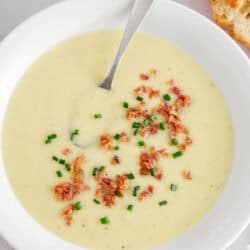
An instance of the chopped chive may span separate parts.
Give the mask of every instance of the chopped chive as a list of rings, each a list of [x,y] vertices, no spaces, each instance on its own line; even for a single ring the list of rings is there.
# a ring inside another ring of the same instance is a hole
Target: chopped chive
[[[102,118],[102,114],[98,113],[97,112],[94,116],[95,119],[101,119]]]
[[[45,139],[45,144],[50,144],[52,141],[53,140],[57,138],[57,135],[55,134],[50,134],[49,136],[48,134],[46,141]]]
[[[155,176],[156,175],[156,171],[155,168],[151,168],[150,171],[151,176]]]
[[[160,126],[160,130],[165,130],[165,124],[164,123],[160,123],[159,126]]]
[[[110,222],[109,218],[107,217],[104,217],[100,218],[101,225],[102,224],[109,224]]]
[[[167,205],[168,202],[165,200],[159,202],[159,206]]]
[[[138,135],[139,131],[139,129],[137,127],[134,131],[133,135],[135,136]]]
[[[56,134],[52,134],[48,136],[48,140],[56,139],[57,137],[57,135]]]
[[[135,179],[135,177],[133,173],[130,173],[127,175],[128,179],[133,180],[131,179]]]
[[[77,134],[78,136],[80,131],[78,130],[80,129],[75,129],[75,130],[71,132],[71,137],[70,135],[71,142]]]
[[[82,208],[81,202],[79,201],[74,204],[74,208],[77,210],[81,210]]]
[[[92,175],[95,176],[96,176],[99,171],[100,170],[96,167],[95,167],[92,172]]]
[[[127,209],[128,211],[132,211],[134,207],[134,205],[130,204],[127,206]]]
[[[60,159],[58,160],[59,164],[64,165],[66,161],[64,159]]]
[[[133,196],[137,197],[135,196],[137,196],[139,191],[141,187],[139,186],[135,186],[133,192]]]
[[[141,146],[145,146],[145,142],[143,141],[138,141],[137,145],[138,143],[138,146],[143,147]]]
[[[54,156],[52,156],[52,159],[57,162],[59,160],[58,157]]]
[[[153,115],[150,117],[151,121],[156,121],[157,119],[158,118],[154,115]]]
[[[133,122],[132,127],[133,128],[140,128],[141,127],[141,123],[137,122]]]
[[[178,145],[179,143],[177,139],[176,138],[172,138],[174,139],[171,139],[171,144],[174,145]]]
[[[118,145],[117,144],[114,148],[115,151],[118,151],[120,149]]]
[[[96,204],[100,204],[100,201],[96,200],[98,199],[93,199],[93,200]]]
[[[150,126],[150,121],[148,120],[144,120],[143,123],[146,127]]]
[[[170,186],[170,190],[175,192],[176,190],[177,192],[177,185],[175,184],[171,184]]]
[[[124,102],[123,105],[123,107],[127,109],[129,106],[128,102]]]
[[[165,94],[164,96],[163,94],[163,98],[167,101],[170,101],[171,100],[171,96],[169,94]]]
[[[177,158],[183,155],[182,151],[178,151],[172,154],[173,158]]]
[[[144,98],[140,96],[139,95],[136,99],[136,100],[141,101],[143,101]]]
[[[116,193],[115,191],[115,195],[118,197],[122,197],[122,196],[121,192],[117,191]]]
[[[45,144],[50,144],[51,142],[51,140],[46,139]]]
[[[72,170],[71,169],[70,164],[66,163],[65,165],[65,169],[68,171]]]
[[[101,172],[106,168],[103,166],[99,166],[101,167],[97,170],[100,172]]]
[[[63,177],[63,175],[61,171],[59,169],[56,173],[58,177]]]
[[[121,136],[120,134],[116,134],[112,137],[116,140],[118,140],[122,137]]]

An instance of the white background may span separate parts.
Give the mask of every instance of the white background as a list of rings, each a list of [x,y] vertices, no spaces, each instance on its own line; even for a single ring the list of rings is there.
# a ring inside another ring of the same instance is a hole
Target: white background
[[[20,23],[28,17],[32,15],[38,11],[52,4],[61,1],[59,0],[0,0],[0,40],[12,30],[16,25]],[[210,0],[174,0],[196,10],[197,11],[211,19],[212,19],[212,13],[210,5]],[[227,250],[247,250],[247,246],[250,241],[250,226],[235,243]],[[0,237],[0,250],[13,250],[13,248],[6,242]],[[250,51],[244,49],[247,54],[250,58]],[[210,249],[213,250],[218,250],[216,249]]]

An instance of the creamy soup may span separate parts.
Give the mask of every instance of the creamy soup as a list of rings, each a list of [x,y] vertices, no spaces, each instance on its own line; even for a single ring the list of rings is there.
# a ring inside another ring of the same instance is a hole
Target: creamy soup
[[[214,204],[223,189],[229,175],[233,151],[233,134],[230,117],[222,95],[207,72],[191,57],[167,42],[147,34],[138,34],[126,52],[115,78],[112,91],[107,91],[97,87],[107,74],[121,38],[121,33],[112,31],[99,31],[82,35],[64,42],[44,55],[31,66],[18,85],[10,101],[6,115],[3,136],[3,153],[10,181],[19,199],[26,209],[40,224],[61,237],[83,247],[102,250],[133,249],[151,249],[177,236],[201,219]],[[86,145],[82,149],[76,144]]]

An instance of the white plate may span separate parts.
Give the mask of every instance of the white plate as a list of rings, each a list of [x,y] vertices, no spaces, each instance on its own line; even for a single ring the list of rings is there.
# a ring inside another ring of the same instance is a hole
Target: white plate
[[[158,249],[185,250],[207,250],[222,249],[230,244],[248,224],[250,211],[250,160],[249,156],[250,148],[249,144],[250,140],[250,95],[249,91],[250,81],[250,67],[248,59],[237,45],[221,30],[205,18],[194,12],[182,6],[167,0],[156,0],[151,12],[143,26],[142,30],[156,35],[168,40],[185,50],[198,60],[209,72],[214,78],[226,99],[232,116],[235,133],[235,154],[232,173],[225,191],[215,206],[202,221],[174,240]],[[0,47],[0,129],[2,129],[4,115],[9,98],[18,81],[24,72],[38,56],[59,42],[81,32],[98,29],[106,29],[123,27],[125,18],[132,3],[126,0],[71,0],[56,5],[44,11],[33,17],[20,26],[5,39]],[[32,219],[16,198],[8,181],[3,164],[2,157],[0,157],[0,232],[19,250],[42,250],[47,249],[76,250],[80,248],[57,237],[49,232]]]

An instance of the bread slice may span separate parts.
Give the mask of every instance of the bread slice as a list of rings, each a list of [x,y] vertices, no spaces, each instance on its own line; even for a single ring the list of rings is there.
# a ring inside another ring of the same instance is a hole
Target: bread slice
[[[224,29],[229,32],[229,34],[241,42],[250,49],[250,0],[211,0],[215,21]]]

